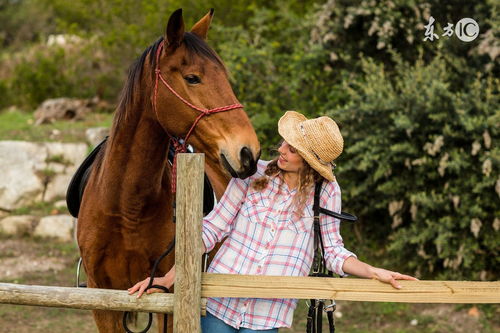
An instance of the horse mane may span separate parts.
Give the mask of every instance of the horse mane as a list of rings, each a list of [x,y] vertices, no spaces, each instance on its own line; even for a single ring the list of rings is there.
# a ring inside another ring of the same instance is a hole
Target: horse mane
[[[133,62],[128,71],[128,76],[119,98],[118,105],[114,119],[111,133],[113,133],[120,124],[127,119],[127,116],[133,106],[136,102],[137,94],[140,90],[140,83],[146,59],[149,59],[151,80],[154,81],[154,70],[156,66],[156,52],[165,38],[161,37],[145,50],[140,57]],[[195,34],[190,32],[185,32],[183,42],[187,50],[188,56],[196,55],[207,59],[217,64],[227,73],[226,67],[215,51],[201,38]]]

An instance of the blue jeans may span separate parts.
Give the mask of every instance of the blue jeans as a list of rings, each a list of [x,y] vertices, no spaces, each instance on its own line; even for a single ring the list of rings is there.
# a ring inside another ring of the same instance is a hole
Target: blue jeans
[[[265,333],[263,332],[270,333],[277,333],[278,329],[277,328],[265,330],[256,330],[245,328],[236,329],[211,314],[207,312],[206,316],[201,318],[201,327],[202,333],[235,333],[239,332],[246,333],[254,332]]]

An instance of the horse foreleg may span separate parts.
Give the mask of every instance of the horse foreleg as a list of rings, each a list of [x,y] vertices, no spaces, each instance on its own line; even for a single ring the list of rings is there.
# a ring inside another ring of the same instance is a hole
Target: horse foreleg
[[[157,315],[158,331],[160,333],[164,333],[164,316],[163,314],[159,314]],[[173,331],[173,314],[169,314],[168,317],[167,324],[167,328],[166,332],[168,333],[172,333]]]
[[[95,322],[100,333],[123,333],[124,329],[122,325],[123,313],[124,312],[101,310],[93,310],[93,314]]]

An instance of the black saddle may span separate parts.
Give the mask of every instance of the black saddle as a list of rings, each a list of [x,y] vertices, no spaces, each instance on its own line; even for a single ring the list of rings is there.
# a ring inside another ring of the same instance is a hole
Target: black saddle
[[[108,137],[106,137],[102,142],[97,145],[81,164],[72,178],[69,184],[66,195],[66,201],[69,212],[74,217],[78,217],[78,215],[84,191],[96,157],[101,150],[105,147]],[[208,214],[213,208],[215,204],[215,197],[213,189],[205,173],[204,180],[203,211],[204,215]],[[175,151],[171,144],[168,155],[168,161],[172,164],[175,152]]]

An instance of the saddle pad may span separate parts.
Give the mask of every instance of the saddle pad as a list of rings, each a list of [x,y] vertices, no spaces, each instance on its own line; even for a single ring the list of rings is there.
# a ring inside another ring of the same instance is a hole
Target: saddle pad
[[[92,166],[95,159],[100,150],[104,147],[107,141],[108,137],[107,137],[100,143],[99,143],[85,159],[79,167],[76,172],[73,176],[69,184],[66,194],[66,201],[68,209],[70,213],[73,217],[78,217],[78,215],[83,194],[88,178],[92,169]]]
[[[77,170],[70,181],[66,195],[67,206],[70,213],[73,217],[78,217],[78,215],[84,191],[89,175],[92,170],[92,166],[98,153],[104,148],[108,138],[107,136],[102,142],[97,145],[82,163]],[[215,197],[213,189],[206,174],[205,173],[204,178],[203,214],[206,215],[214,208],[215,202]],[[174,155],[174,150],[171,145],[169,152],[168,161],[172,163]]]

